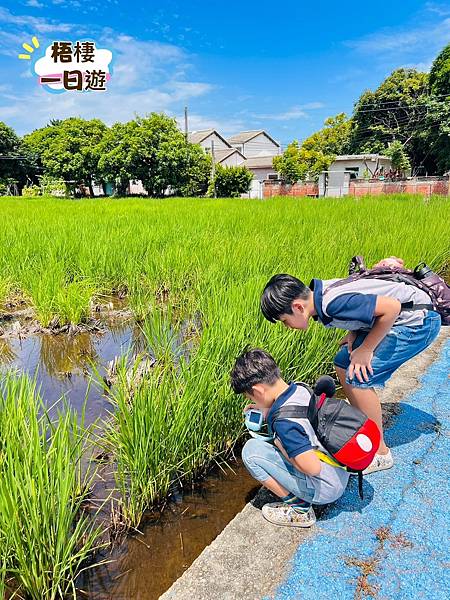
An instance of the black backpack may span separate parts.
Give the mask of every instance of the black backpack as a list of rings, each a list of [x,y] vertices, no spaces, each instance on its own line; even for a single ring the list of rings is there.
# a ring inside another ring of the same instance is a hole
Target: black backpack
[[[378,279],[403,283],[414,286],[422,290],[430,297],[430,304],[415,304],[412,302],[401,303],[402,310],[409,311],[420,310],[424,309],[433,310],[441,316],[441,323],[446,326],[450,325],[450,288],[447,284],[440,276],[435,273],[423,262],[416,266],[414,270],[406,269],[400,266],[376,266],[371,269],[366,267],[362,256],[356,256],[352,258],[349,267],[349,276],[330,285],[327,289],[325,293],[329,290],[356,281],[366,279]]]
[[[359,479],[359,494],[363,499],[362,484],[362,471],[372,462],[380,443],[380,432],[376,424],[357,408],[352,406],[345,401],[335,397],[335,385],[333,379],[328,376],[322,376],[317,382],[313,390],[304,383],[296,383],[307,389],[310,393],[309,406],[293,405],[282,406],[271,415],[269,424],[271,429],[276,432],[276,421],[280,419],[295,418],[308,418],[320,443],[339,465],[349,471],[358,473]]]

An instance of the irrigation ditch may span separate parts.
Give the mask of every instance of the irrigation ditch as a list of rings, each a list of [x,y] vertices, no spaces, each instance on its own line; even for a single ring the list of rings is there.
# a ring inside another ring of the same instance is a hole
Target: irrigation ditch
[[[117,384],[124,383],[130,395],[156,365],[156,359],[150,352],[146,335],[150,330],[135,320],[124,295],[115,294],[92,303],[91,316],[79,325],[60,325],[57,320],[43,328],[35,317],[32,309],[25,306],[23,301],[7,304],[0,316],[0,372],[8,378],[16,373],[23,389],[39,397],[43,403],[34,414],[37,420],[39,411],[54,422],[60,412],[73,410],[72,416],[82,422],[79,433],[91,438],[77,458],[86,487],[79,509],[86,518],[84,536],[89,531],[94,533],[95,540],[84,560],[79,563],[79,574],[73,581],[76,590],[66,589],[66,595],[78,594],[92,600],[145,597],[156,600],[183,572],[257,491],[255,483],[234,453],[235,446],[215,458],[214,465],[208,464],[192,473],[189,478],[178,477],[172,484],[167,496],[157,499],[152,507],[143,509],[137,527],[123,519],[122,502],[115,485],[114,472],[116,466],[111,448],[103,446],[103,436],[107,428],[113,426],[114,398],[110,394]],[[173,352],[188,358],[192,329],[188,323],[182,323],[182,338],[167,332],[165,340],[169,345],[163,353]],[[15,578],[4,578],[5,594],[16,592],[21,597],[20,585]],[[14,379],[7,379],[4,397],[12,391]],[[33,383],[27,390],[28,384],[22,377],[25,373]],[[200,326],[197,318],[195,325],[196,332]]]

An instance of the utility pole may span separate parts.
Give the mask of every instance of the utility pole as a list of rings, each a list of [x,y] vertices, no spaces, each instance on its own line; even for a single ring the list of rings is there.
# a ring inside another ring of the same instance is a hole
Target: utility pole
[[[185,106],[184,111],[184,123],[185,137],[186,145],[188,142],[188,108],[189,107]]]
[[[214,140],[211,140],[211,155],[212,159],[211,168],[211,177],[213,185],[213,197],[216,198],[216,194],[215,175],[215,163],[214,144]]]

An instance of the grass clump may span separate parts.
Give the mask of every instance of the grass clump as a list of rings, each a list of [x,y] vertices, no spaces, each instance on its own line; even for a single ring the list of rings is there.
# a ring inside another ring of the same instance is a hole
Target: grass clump
[[[95,550],[100,530],[83,510],[83,503],[87,500],[93,473],[83,473],[82,458],[86,450],[87,438],[86,431],[78,423],[76,414],[68,408],[52,422],[42,404],[34,383],[26,377],[7,374],[0,386],[0,597],[4,597],[7,591],[15,597],[36,600],[53,600],[76,596],[76,579],[83,569],[87,568],[87,560]]]

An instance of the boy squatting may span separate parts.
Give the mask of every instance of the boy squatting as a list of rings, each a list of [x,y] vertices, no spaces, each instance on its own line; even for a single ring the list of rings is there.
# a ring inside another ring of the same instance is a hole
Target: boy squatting
[[[307,418],[280,419],[273,423],[275,436],[273,444],[260,439],[251,439],[246,442],[242,452],[243,461],[252,476],[281,499],[281,502],[270,503],[263,506],[262,513],[267,520],[278,525],[308,527],[314,524],[316,519],[312,504],[327,504],[335,501],[345,492],[350,472],[320,460],[315,450],[327,453],[317,438],[312,426]],[[237,360],[231,374],[231,385],[235,393],[241,393],[252,402],[252,407],[260,410],[268,423],[272,422],[275,412],[282,406],[297,405],[308,406],[311,394],[303,386],[285,382],[275,361],[266,351],[254,349],[243,353]]]

